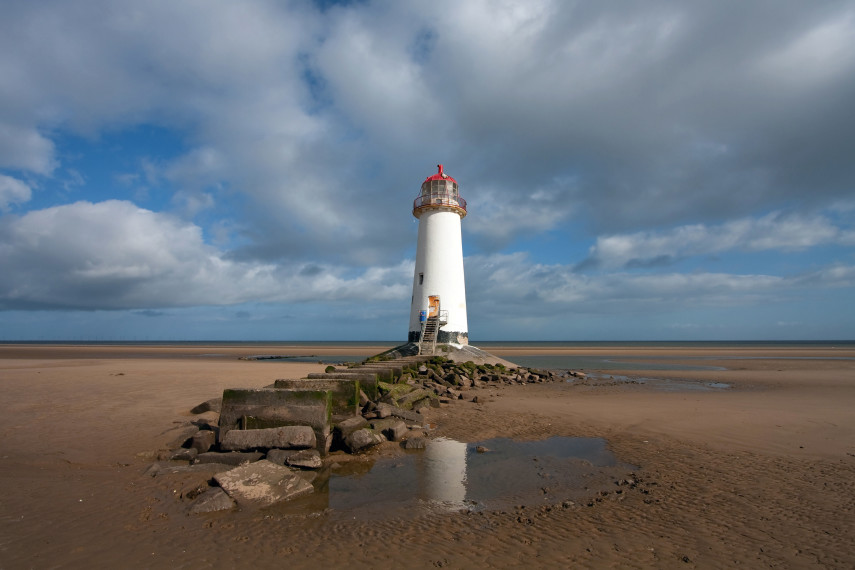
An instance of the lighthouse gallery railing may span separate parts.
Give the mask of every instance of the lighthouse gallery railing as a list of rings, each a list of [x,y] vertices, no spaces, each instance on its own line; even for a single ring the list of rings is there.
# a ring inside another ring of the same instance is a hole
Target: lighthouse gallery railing
[[[466,211],[466,201],[464,198],[447,193],[430,193],[432,194],[421,195],[416,198],[413,206],[414,210],[424,206],[431,206],[431,205],[456,207]]]

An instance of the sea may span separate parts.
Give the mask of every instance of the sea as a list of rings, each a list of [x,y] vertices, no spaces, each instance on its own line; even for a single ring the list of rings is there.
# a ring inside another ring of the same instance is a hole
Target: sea
[[[648,358],[640,356],[625,357],[625,349],[662,349],[673,348],[696,349],[732,349],[736,352],[747,349],[795,350],[800,349],[855,349],[855,340],[795,341],[718,341],[485,341],[471,343],[487,351],[501,349],[503,357],[519,365],[534,368],[585,370],[713,370],[721,369],[703,364],[712,357],[695,356],[666,357],[660,355]],[[0,345],[26,344],[31,345],[99,346],[148,346],[193,347],[197,346],[238,348],[245,346],[255,356],[264,356],[264,349],[293,348],[305,347],[307,353],[268,360],[272,362],[286,360],[292,362],[322,362],[326,364],[339,364],[364,360],[365,347],[393,347],[403,343],[399,341],[239,341],[205,340],[183,341],[149,340],[140,341],[88,340],[83,341],[32,340],[28,341],[0,341]],[[339,348],[336,354],[317,355],[312,353],[312,348]],[[531,349],[547,349],[555,354],[524,354]],[[596,355],[580,355],[577,351],[596,348]],[[715,356],[716,360],[748,358],[735,355],[727,357]],[[561,354],[561,350],[572,350],[578,354]],[[217,356],[215,349],[209,356]],[[843,360],[853,360],[847,357],[839,357]],[[679,359],[680,363],[668,363]],[[778,352],[776,359],[783,356]]]

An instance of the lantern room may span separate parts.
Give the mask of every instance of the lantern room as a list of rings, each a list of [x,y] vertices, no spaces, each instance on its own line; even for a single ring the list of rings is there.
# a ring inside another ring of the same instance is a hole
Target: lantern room
[[[426,210],[448,210],[456,212],[462,218],[466,216],[466,201],[459,194],[458,181],[443,172],[443,165],[439,164],[437,173],[426,178],[422,184],[419,196],[415,199],[413,207],[413,215],[418,219]]]

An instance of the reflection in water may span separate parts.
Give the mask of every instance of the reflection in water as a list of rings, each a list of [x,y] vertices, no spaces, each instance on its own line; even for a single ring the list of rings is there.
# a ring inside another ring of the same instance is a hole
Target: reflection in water
[[[607,448],[605,440],[598,438],[553,437],[539,441],[518,441],[500,438],[469,444],[443,438],[431,440],[425,450],[412,451],[395,458],[378,458],[375,462],[345,464],[320,475],[314,483],[316,493],[289,504],[288,511],[317,511],[325,509],[371,518],[408,515],[424,511],[503,508],[519,503],[554,502],[588,496],[595,492],[598,480],[610,485],[632,467],[618,462]],[[487,449],[482,453],[475,451],[479,445]]]
[[[422,459],[423,467],[422,471],[425,478],[425,493],[424,498],[454,507],[461,507],[466,497],[467,468],[467,444],[446,438],[439,438],[429,442],[424,452]]]

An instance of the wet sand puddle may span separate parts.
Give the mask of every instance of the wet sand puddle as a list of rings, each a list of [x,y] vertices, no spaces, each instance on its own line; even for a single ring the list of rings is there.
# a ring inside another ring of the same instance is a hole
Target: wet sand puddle
[[[334,465],[313,482],[316,492],[312,495],[268,510],[284,515],[306,515],[323,512],[329,514],[336,513],[359,519],[398,518],[453,511],[502,510],[519,504],[534,505],[584,499],[613,486],[615,481],[634,467],[617,460],[601,438],[552,437],[539,441],[516,441],[506,438],[497,438],[474,443],[465,443],[442,437],[429,441],[426,449],[409,451],[400,456],[363,463],[352,462],[342,466]]]
[[[729,383],[713,381],[714,382],[693,380],[687,379],[677,379],[642,377],[595,373],[591,373],[589,377],[601,381],[610,381],[618,383],[630,383],[647,385],[659,391],[714,391],[730,389],[732,387]],[[578,381],[574,378],[569,378],[569,382]]]

